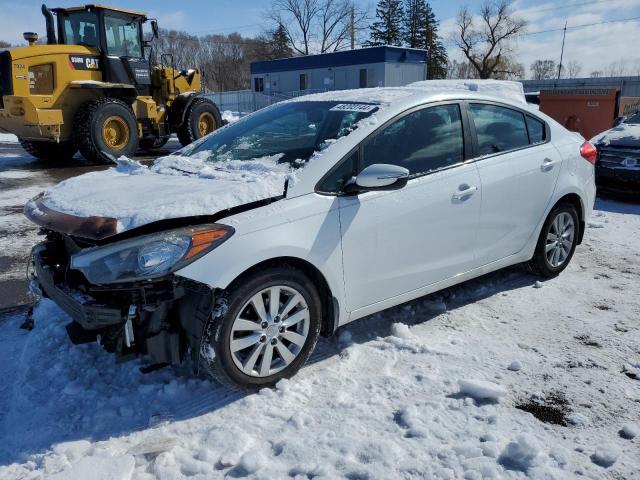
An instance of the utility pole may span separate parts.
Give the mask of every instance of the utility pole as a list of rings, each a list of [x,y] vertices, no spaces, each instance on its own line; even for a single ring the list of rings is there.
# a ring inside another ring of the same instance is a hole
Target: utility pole
[[[355,50],[355,6],[352,6],[351,10],[350,23],[351,48],[351,50]]]
[[[560,60],[558,68],[558,80],[560,79],[563,59],[563,55],[565,43],[567,27],[567,23],[565,20],[565,24],[563,34],[563,38],[561,52]]]

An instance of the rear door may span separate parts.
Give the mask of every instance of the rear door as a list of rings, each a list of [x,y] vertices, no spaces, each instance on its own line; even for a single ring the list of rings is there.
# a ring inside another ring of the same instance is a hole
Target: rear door
[[[561,155],[549,141],[549,131],[545,123],[530,114],[508,106],[497,104],[474,102],[467,106],[475,130],[477,165],[480,176],[482,189],[482,210],[478,231],[477,266],[481,266],[517,253],[524,248],[544,214],[552,197],[561,167]]]
[[[339,203],[347,310],[352,311],[398,296],[451,277],[470,269],[473,265],[476,230],[480,212],[479,176],[474,163],[466,163],[464,131],[460,107],[456,102],[417,109],[408,113],[383,127],[353,155],[359,157],[360,169],[373,164],[383,163],[399,165],[409,169],[412,177],[403,189],[391,191],[372,191],[353,196],[339,196]],[[334,175],[342,182],[352,175],[347,167],[343,175]]]

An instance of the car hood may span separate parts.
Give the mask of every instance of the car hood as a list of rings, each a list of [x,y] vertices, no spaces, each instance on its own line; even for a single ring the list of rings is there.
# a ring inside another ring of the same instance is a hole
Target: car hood
[[[636,124],[621,124],[613,128],[595,136],[591,141],[594,145],[615,147],[622,148],[640,148],[640,125]]]
[[[169,156],[158,161],[150,168],[131,160],[121,159],[116,167],[103,172],[94,172],[72,178],[58,184],[29,202],[25,208],[25,214],[35,223],[52,230],[94,240],[101,240],[143,226],[164,220],[215,215],[222,211],[264,200],[282,197],[286,182],[291,176],[290,166],[277,163],[277,157],[269,157],[248,161],[230,161],[211,164],[201,160],[177,156]]]

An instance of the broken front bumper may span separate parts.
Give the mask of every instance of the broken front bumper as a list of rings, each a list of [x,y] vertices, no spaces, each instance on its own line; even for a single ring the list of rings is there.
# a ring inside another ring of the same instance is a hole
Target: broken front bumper
[[[69,243],[74,243],[70,237],[53,234],[52,238],[34,247],[32,251],[33,274],[32,283],[34,289],[57,304],[73,321],[66,328],[73,343],[84,343],[96,340],[98,335],[104,348],[116,354],[118,359],[127,359],[140,354],[149,354],[156,364],[176,364],[181,362],[186,352],[191,351],[196,367],[203,332],[210,315],[213,302],[213,291],[207,286],[190,280],[172,276],[156,280],[104,286],[90,284],[81,273],[69,268],[70,258]]]
[[[40,245],[33,249],[32,256],[35,279],[43,294],[55,303],[76,322],[86,330],[93,330],[123,323],[126,314],[123,307],[112,307],[96,303],[88,296],[79,291],[75,291],[55,283],[55,272],[52,268],[44,259],[46,249]]]

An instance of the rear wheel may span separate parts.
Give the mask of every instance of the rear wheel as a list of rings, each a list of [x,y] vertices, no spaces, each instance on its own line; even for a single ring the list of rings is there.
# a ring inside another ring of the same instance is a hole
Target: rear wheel
[[[188,108],[185,117],[183,124],[178,130],[178,138],[182,145],[185,146],[211,133],[222,126],[222,120],[218,109],[214,103],[205,98],[199,97],[194,100]]]
[[[71,142],[62,142],[58,143],[41,141],[32,141],[19,139],[20,144],[25,151],[36,158],[44,160],[67,160],[72,158],[78,150],[76,146]]]
[[[205,331],[201,351],[201,361],[214,378],[233,388],[253,389],[275,385],[280,379],[292,376],[301,368],[312,352],[319,336],[321,321],[321,302],[314,284],[301,272],[295,269],[278,267],[265,270],[243,279],[237,287],[233,287],[220,298]]]
[[[579,220],[577,212],[573,204],[563,203],[553,209],[546,220],[539,237],[534,256],[529,264],[532,273],[547,277],[555,277],[567,267],[575,251],[578,238]]]
[[[80,108],[74,120],[74,140],[83,156],[91,161],[99,163],[111,163],[113,158],[117,158],[121,156],[132,156],[139,146],[137,122],[133,112],[126,103],[118,99],[106,97],[88,103]]]

